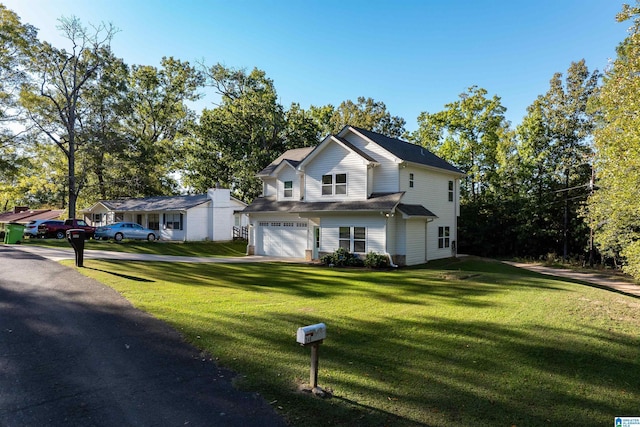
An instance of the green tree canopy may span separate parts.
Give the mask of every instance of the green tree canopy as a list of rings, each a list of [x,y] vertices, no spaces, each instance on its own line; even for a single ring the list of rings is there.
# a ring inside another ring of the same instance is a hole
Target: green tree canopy
[[[640,280],[640,117],[638,113],[640,108],[640,1],[634,6],[625,5],[616,19],[620,22],[631,20],[632,24],[629,35],[617,48],[617,58],[605,75],[604,83],[597,103],[602,115],[602,125],[595,133],[595,144],[597,151],[597,189],[589,200],[588,211],[588,218],[595,231],[595,241],[602,252],[615,258],[622,256],[625,262],[625,270]]]
[[[358,97],[356,102],[349,100],[343,101],[337,108],[330,104],[319,107],[311,106],[310,111],[312,115],[320,127],[321,137],[338,133],[345,125],[351,125],[386,135],[390,137],[399,138],[404,135],[406,121],[402,118],[398,116],[391,116],[383,102],[375,100],[371,98]]]
[[[498,154],[500,135],[509,127],[504,116],[506,110],[498,96],[487,97],[488,92],[484,89],[473,86],[459,96],[459,100],[445,105],[445,110],[432,114],[424,111],[418,118],[419,129],[411,135],[411,139],[443,158],[453,163],[467,174],[464,196],[474,199],[489,189],[496,182],[496,171],[498,167]]]
[[[206,70],[208,81],[221,97],[221,103],[215,109],[204,109],[196,136],[186,144],[186,168],[184,172],[185,183],[195,191],[203,191],[219,184],[231,188],[238,198],[249,202],[263,190],[255,174],[287,149],[316,144],[318,129],[311,116],[294,103],[288,111],[279,103],[273,81],[267,77],[264,71],[254,69],[248,73],[244,70],[233,69],[217,64]]]

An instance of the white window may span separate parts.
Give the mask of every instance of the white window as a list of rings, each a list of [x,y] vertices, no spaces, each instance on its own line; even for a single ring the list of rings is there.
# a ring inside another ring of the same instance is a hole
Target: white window
[[[332,195],[333,193],[333,176],[331,175],[323,175],[322,178],[322,195]]]
[[[291,181],[285,181],[284,184],[284,196],[285,198],[289,198],[293,197],[293,182]]]
[[[409,187],[412,188],[414,187],[414,175],[415,174],[411,173],[409,175]]]
[[[183,215],[180,213],[171,213],[167,214],[164,214],[164,225],[166,229],[181,230],[183,229]]]
[[[454,182],[452,181],[448,181],[448,200],[449,202],[453,202],[454,200]]]
[[[450,227],[446,226],[447,227],[439,227],[438,230],[438,248],[448,248],[450,245]]]
[[[159,214],[149,214],[148,217],[148,228],[152,229],[153,230],[160,230],[160,225]]]
[[[328,174],[322,176],[322,195],[347,195],[347,176],[345,172],[341,174]]]
[[[366,227],[339,227],[339,247],[354,253],[366,253]]]

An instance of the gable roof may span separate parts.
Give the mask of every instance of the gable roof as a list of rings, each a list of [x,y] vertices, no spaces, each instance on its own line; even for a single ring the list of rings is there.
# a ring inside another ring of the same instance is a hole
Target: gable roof
[[[452,172],[459,174],[464,175],[464,172],[429,151],[424,147],[401,140],[396,138],[392,138],[375,132],[352,126],[345,126],[338,135],[343,136],[348,130],[362,136],[377,144],[398,158],[406,161]]]
[[[288,150],[277,158],[261,171],[258,174],[258,176],[269,176],[280,166],[282,162],[288,162],[292,167],[296,168],[301,161],[310,153],[317,147],[312,146],[310,147],[306,147]]]
[[[323,149],[332,141],[336,142],[343,147],[359,156],[371,164],[378,165],[378,161],[366,153],[361,150],[353,144],[347,140],[339,136],[335,135],[328,135],[323,141],[310,152],[300,163],[302,167],[316,156]]]
[[[137,198],[102,201],[98,202],[110,210],[119,212],[134,211],[167,211],[186,210],[210,201],[207,194],[198,194],[196,195],[160,196],[149,197],[145,198]]]

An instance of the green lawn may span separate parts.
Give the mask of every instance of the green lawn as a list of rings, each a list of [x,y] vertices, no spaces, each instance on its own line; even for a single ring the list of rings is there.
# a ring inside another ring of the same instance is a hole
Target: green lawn
[[[87,260],[80,271],[115,288],[140,308],[172,324],[192,343],[208,351],[220,364],[241,373],[235,381],[243,389],[260,391],[293,425],[316,426],[327,425],[398,426],[421,425],[446,426],[507,426],[612,425],[615,416],[640,416],[640,300],[588,286],[549,278],[498,263],[468,258],[461,261],[443,261],[416,268],[382,271],[343,269],[277,263],[232,265],[142,263]],[[318,322],[327,324],[327,338],[320,348],[320,386],[333,391],[334,398],[322,399],[296,391],[301,383],[308,382],[310,351],[295,343],[297,327]]]
[[[231,257],[244,256],[246,253],[247,242],[241,240],[225,242],[170,242],[158,241],[152,242],[136,240],[125,240],[121,242],[94,240],[87,240],[85,243],[85,250],[104,250],[120,252],[183,256],[218,257]],[[69,242],[65,239],[25,239],[21,244],[30,245],[37,245],[41,246],[71,248]]]

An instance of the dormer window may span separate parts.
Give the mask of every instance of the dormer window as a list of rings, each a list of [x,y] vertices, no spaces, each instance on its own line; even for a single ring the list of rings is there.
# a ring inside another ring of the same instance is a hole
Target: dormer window
[[[289,198],[293,197],[293,181],[284,181],[284,196],[285,198]]]
[[[347,195],[347,174],[328,174],[322,176],[322,195]]]

